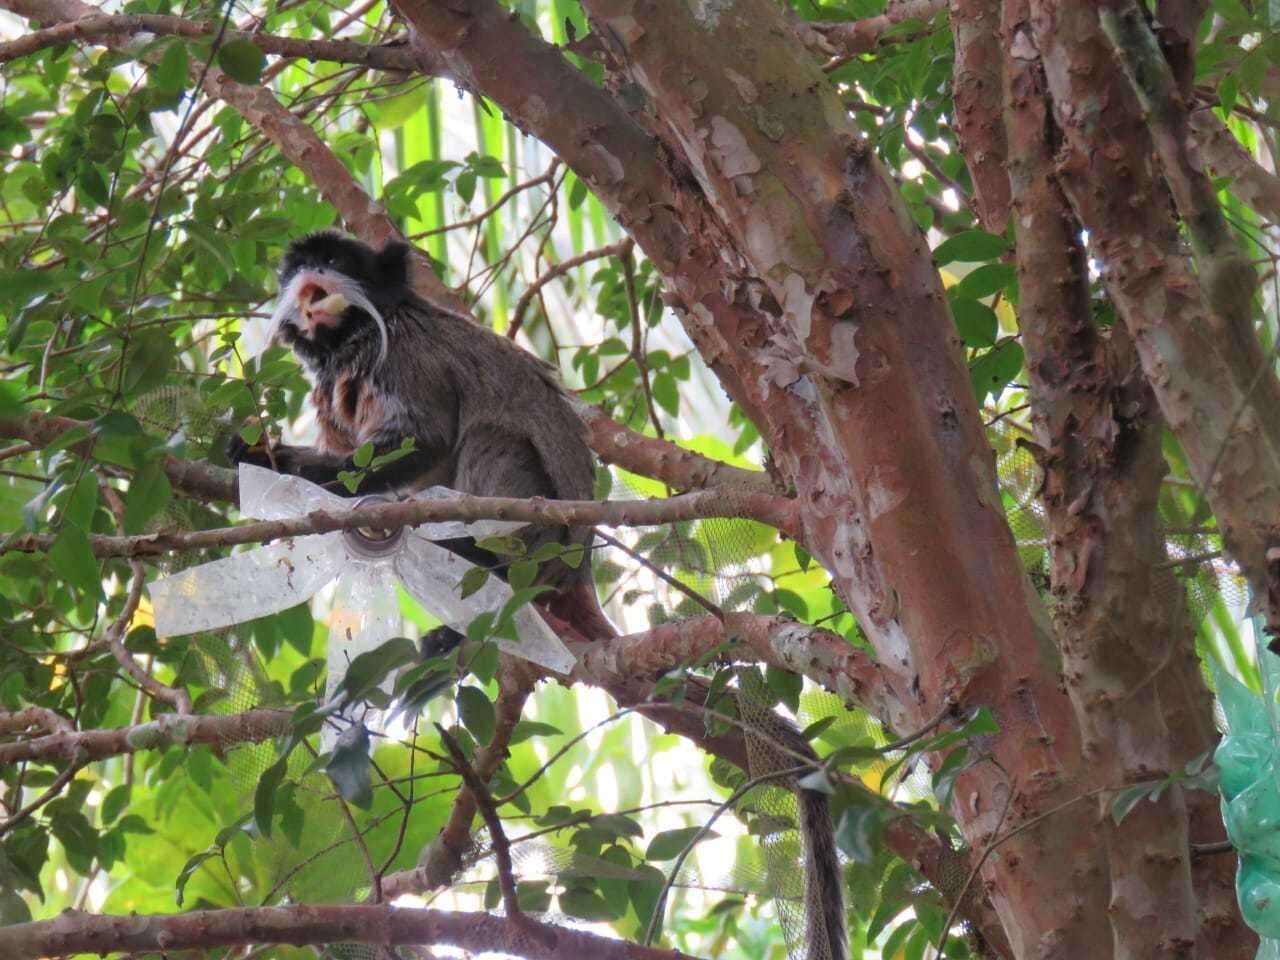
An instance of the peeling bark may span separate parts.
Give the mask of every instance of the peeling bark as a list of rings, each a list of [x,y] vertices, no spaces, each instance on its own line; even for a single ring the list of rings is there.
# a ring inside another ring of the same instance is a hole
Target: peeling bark
[[[751,337],[725,325],[741,318],[710,314],[692,329],[705,350],[708,326],[735,352],[733,393],[752,390],[776,459],[797,485],[805,505],[807,546],[827,565],[869,635],[886,670],[920,682],[921,712],[947,701],[992,705],[1004,729],[994,748],[1001,764],[1018,779],[1012,822],[1066,799],[1080,756],[1069,705],[1055,685],[1056,663],[1046,622],[1033,594],[990,590],[991,584],[1024,582],[995,490],[991,459],[931,258],[892,186],[772,4],[738,3],[733,17],[703,7],[701,18],[679,4],[588,2],[588,10],[620,48],[611,51],[656,103],[664,141],[678,145],[713,211],[690,238],[698,262],[745,261],[732,301],[758,302],[769,317],[750,316]],[[1060,868],[1090,818],[1080,806],[1069,804],[1051,821],[1014,838],[987,864],[1015,950],[1046,943],[1050,956],[1078,956],[1102,918],[1077,910],[1082,879]],[[464,60],[478,86],[522,122],[534,121],[526,102],[551,83],[564,92],[563,66],[516,78],[480,75],[491,28],[489,5],[476,0],[443,12],[404,2],[400,6],[458,65]],[[963,777],[958,815],[978,848],[997,829],[1009,786],[1004,774],[985,767]],[[557,126],[583,123],[598,107],[574,102],[569,117],[531,127],[572,164],[591,172],[594,158]],[[685,267],[664,254],[649,225],[632,221],[626,225],[679,289]],[[598,174],[593,184],[615,209],[627,209],[617,178],[602,182]],[[708,50],[734,51],[731,68],[709,61]],[[592,142],[613,136],[607,127],[590,125]],[[609,156],[634,158],[610,146]]]

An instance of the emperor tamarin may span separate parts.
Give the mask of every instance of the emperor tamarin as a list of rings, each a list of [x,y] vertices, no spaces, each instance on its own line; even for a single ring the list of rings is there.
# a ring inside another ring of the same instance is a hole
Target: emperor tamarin
[[[287,250],[280,273],[280,296],[273,318],[273,336],[293,349],[314,383],[310,397],[320,429],[316,446],[247,447],[233,437],[230,458],[276,468],[345,494],[337,479],[341,471],[357,471],[351,455],[364,444],[372,444],[375,456],[398,450],[406,438],[413,439],[413,452],[363,476],[359,495],[441,484],[473,495],[576,500],[591,499],[595,469],[582,420],[574,412],[550,366],[499,335],[430,304],[414,293],[409,282],[410,248],[402,242],[390,241],[380,251],[331,230],[297,239]],[[542,565],[538,581],[554,588],[551,607],[589,636],[612,633],[596,602],[586,560],[575,567],[555,559]],[[532,525],[518,532],[530,553],[546,542],[588,545],[590,529]],[[476,563],[502,572],[502,562],[467,539],[443,544]]]

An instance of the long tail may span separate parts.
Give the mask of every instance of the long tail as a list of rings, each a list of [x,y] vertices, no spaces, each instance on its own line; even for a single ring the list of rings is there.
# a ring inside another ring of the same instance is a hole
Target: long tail
[[[817,791],[798,789],[796,793],[800,829],[805,847],[806,939],[808,960],[847,960],[848,952],[847,931],[843,892],[844,887],[827,794]]]

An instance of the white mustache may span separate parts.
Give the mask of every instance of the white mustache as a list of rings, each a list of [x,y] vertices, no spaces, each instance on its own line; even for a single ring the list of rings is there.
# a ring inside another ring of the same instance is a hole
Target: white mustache
[[[277,342],[282,327],[286,322],[299,319],[298,301],[301,288],[307,282],[324,281],[320,285],[326,288],[332,287],[331,293],[341,294],[351,305],[362,310],[372,318],[378,327],[380,342],[378,365],[382,364],[387,357],[389,340],[385,319],[358,283],[344,274],[308,268],[296,272],[278,296],[277,303],[268,323],[271,331],[269,344]]]

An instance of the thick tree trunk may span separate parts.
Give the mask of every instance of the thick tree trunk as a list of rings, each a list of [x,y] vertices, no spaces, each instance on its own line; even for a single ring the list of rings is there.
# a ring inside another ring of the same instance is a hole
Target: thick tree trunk
[[[995,486],[992,458],[930,253],[890,181],[772,3],[761,1],[705,6],[700,17],[681,4],[588,1],[615,58],[653,101],[665,154],[607,100],[488,0],[439,5],[401,0],[399,6],[424,42],[584,175],[650,255],[683,301],[687,329],[732,394],[750,411],[803,501],[805,545],[825,564],[875,646],[889,682],[913,699],[916,723],[948,704],[991,707],[1002,727],[990,748],[998,764],[979,764],[960,779],[955,810],[974,849],[1049,809],[1056,812],[1006,840],[983,868],[1016,956],[1102,956],[1110,940],[1101,849],[1077,844],[1092,831],[1092,804],[1075,802],[1082,760],[1071,706],[1057,686],[1058,660],[1044,610],[1024,578]]]

